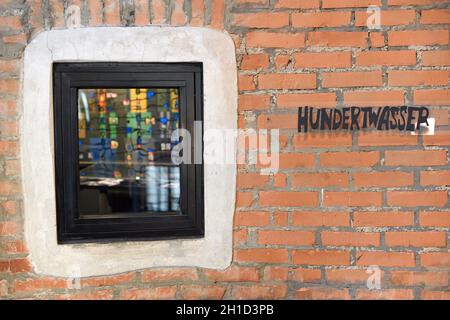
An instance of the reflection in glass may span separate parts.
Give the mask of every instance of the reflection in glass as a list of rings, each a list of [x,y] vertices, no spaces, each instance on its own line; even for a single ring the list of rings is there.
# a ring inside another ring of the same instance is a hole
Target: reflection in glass
[[[171,163],[171,149],[178,141],[171,141],[171,133],[179,127],[178,88],[134,88],[132,89],[78,89],[78,120],[80,184],[79,205],[80,215],[104,215],[116,213],[169,212],[180,212],[180,167]]]

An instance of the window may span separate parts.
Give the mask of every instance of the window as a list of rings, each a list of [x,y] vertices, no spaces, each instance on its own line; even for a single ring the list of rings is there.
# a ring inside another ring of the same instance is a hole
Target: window
[[[203,120],[202,91],[202,63],[53,63],[54,93],[55,163],[57,222],[58,243],[86,242],[120,240],[143,240],[200,237],[204,236],[203,164],[173,164],[172,149],[181,139],[173,132],[180,127],[194,133],[194,122]],[[198,152],[199,145],[192,145],[191,153]]]

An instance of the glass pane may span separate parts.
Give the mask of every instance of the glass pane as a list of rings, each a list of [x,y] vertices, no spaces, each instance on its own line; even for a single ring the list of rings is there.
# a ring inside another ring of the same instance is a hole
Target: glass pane
[[[132,89],[78,89],[78,120],[80,185],[79,207],[81,215],[104,215],[122,213],[141,213],[150,211],[160,213],[180,211],[180,167],[171,162],[171,149],[178,141],[171,141],[171,133],[179,127],[179,93],[177,88],[134,88]]]

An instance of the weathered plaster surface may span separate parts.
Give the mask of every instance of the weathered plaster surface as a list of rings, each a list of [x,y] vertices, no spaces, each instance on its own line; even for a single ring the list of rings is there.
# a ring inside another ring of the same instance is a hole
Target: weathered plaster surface
[[[235,51],[233,42],[227,34],[209,29],[186,27],[152,27],[137,28],[90,28],[48,31],[40,34],[25,49],[23,85],[23,115],[21,121],[22,160],[26,240],[30,253],[30,259],[37,273],[58,276],[84,276],[105,275],[151,267],[182,266],[195,266],[213,268],[226,268],[232,261],[232,224],[235,201],[236,165],[205,165],[205,235],[204,239],[68,245],[57,245],[56,226],[52,111],[52,63],[66,61],[167,62],[204,62],[204,130],[222,128],[235,129],[237,121],[237,88]]]

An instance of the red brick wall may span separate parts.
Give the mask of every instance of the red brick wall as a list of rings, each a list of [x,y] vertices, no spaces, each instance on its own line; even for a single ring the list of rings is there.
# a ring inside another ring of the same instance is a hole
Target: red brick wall
[[[449,34],[450,13],[447,0],[136,0],[119,4],[119,0],[1,0],[0,8],[0,298],[124,299],[157,298],[210,298],[389,299],[450,299],[448,272],[450,264],[449,244],[450,214],[448,196],[450,173],[448,150],[450,143],[449,109],[450,103],[449,79],[450,61]],[[203,26],[228,30],[236,44],[239,81],[239,127],[244,128],[281,128],[280,173],[269,177],[259,176],[256,166],[239,166],[234,238],[235,247],[233,265],[226,271],[187,268],[142,270],[114,276],[81,279],[81,289],[77,289],[66,279],[36,276],[27,259],[27,250],[23,235],[18,124],[21,112],[20,85],[23,50],[29,40],[44,29],[65,28],[64,9],[73,4],[81,6],[82,26],[163,24]],[[425,136],[364,132],[325,134],[296,132],[296,106],[321,107],[407,105],[429,106],[437,122],[436,136]],[[366,26],[366,7],[371,4],[381,6],[381,29],[369,30]],[[376,264],[381,270],[381,290],[368,290],[366,268]]]

